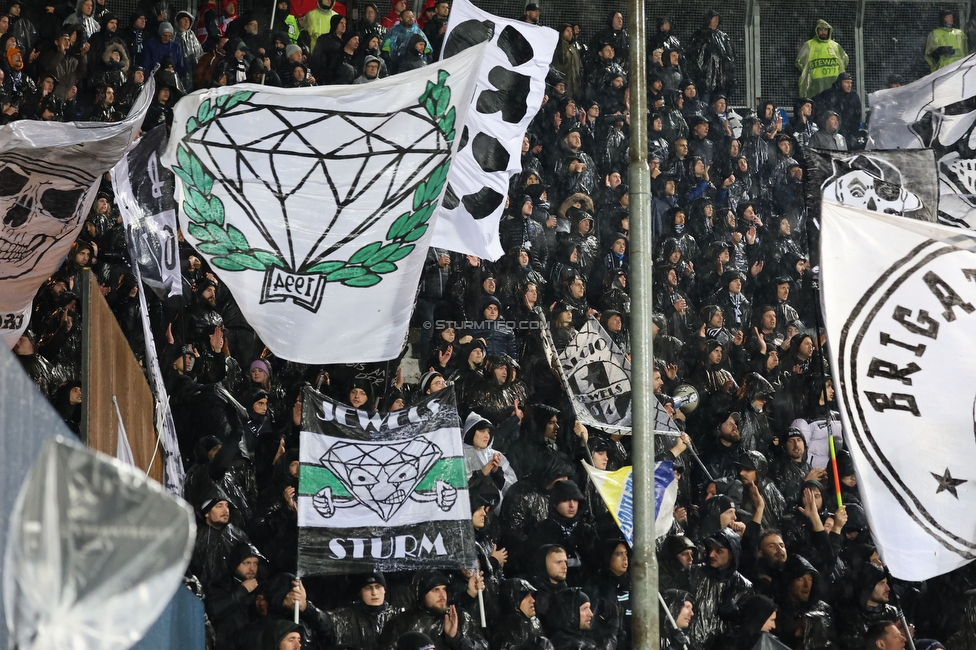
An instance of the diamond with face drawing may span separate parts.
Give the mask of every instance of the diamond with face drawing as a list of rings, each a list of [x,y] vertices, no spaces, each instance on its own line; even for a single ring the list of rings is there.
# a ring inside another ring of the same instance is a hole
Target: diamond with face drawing
[[[438,446],[421,436],[408,441],[394,442],[341,442],[333,445],[321,459],[322,464],[333,473],[356,500],[374,512],[385,521],[389,521],[405,502],[434,465],[444,455]]]

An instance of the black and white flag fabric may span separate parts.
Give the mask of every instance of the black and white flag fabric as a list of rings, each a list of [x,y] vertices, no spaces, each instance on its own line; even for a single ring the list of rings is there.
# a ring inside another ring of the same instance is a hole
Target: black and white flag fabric
[[[880,90],[868,95],[872,110],[868,133],[868,150],[933,148],[939,180],[939,223],[972,229],[976,228],[976,115],[971,104],[976,94],[976,55],[971,55],[909,84],[896,88]]]
[[[243,84],[197,92],[183,98],[175,108],[171,138],[163,161],[177,176],[176,190],[184,236],[214,268],[263,342],[280,358],[314,364],[381,361],[395,358],[401,351],[432,233],[432,220],[446,184],[456,132],[470,105],[484,45],[440,63],[361,86],[333,86],[291,89]]]
[[[973,435],[976,400],[976,258],[976,237],[967,231],[824,202],[821,241],[822,299],[837,398],[864,505],[881,558],[895,577],[914,582],[952,571],[976,558],[976,440]]]
[[[154,93],[154,82],[149,79],[127,118],[119,123],[63,123],[22,120],[0,127],[0,277],[0,339],[11,349],[29,324],[32,300],[39,287],[59,267],[80,231],[94,201],[102,175],[112,169],[137,134]]]
[[[454,391],[443,390],[402,411],[371,414],[333,401],[310,389],[304,392],[298,500],[299,551],[299,574],[335,574],[373,571],[408,571],[423,568],[471,568],[476,562],[460,426]]]
[[[129,255],[141,278],[162,299],[181,296],[182,291],[180,261],[178,247],[174,174],[160,163],[160,159],[166,146],[167,139],[165,126],[159,126],[142,136],[113,169],[112,179],[115,196],[126,230],[126,238]]]
[[[571,343],[560,354],[560,363],[564,380],[578,420],[587,426],[593,426],[611,433],[631,434],[631,362],[594,317],[590,317]]]
[[[939,202],[939,185],[933,152],[929,149],[864,151],[855,153],[812,150],[803,152],[807,167],[807,205],[811,212],[810,216],[818,222],[821,200],[830,201],[848,206],[932,222],[936,221]]]
[[[159,361],[143,287],[148,285],[163,299],[182,295],[176,224],[173,174],[159,163],[166,139],[165,127],[158,127],[141,137],[113,169],[113,185],[119,210],[126,228],[126,239],[134,274],[139,284],[140,315],[145,343],[145,363],[155,402],[155,427],[164,462],[164,485],[173,495],[182,496],[185,476],[175,424]]]
[[[435,225],[433,246],[495,260],[504,254],[498,237],[499,222],[504,209],[511,177],[521,171],[521,146],[526,130],[538,111],[545,95],[545,82],[559,37],[555,30],[486,13],[467,0],[453,0],[442,55],[445,60],[481,42],[488,44],[480,63],[477,86],[471,108],[463,122],[456,160],[448,176],[448,188]]]

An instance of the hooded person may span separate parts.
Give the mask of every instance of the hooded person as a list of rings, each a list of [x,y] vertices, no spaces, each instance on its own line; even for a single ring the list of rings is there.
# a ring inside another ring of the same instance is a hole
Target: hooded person
[[[500,603],[501,617],[496,627],[491,646],[492,650],[523,650],[531,647],[542,648],[547,640],[541,623],[536,614],[535,594],[539,591],[527,580],[518,578],[505,580],[500,586]]]
[[[689,592],[697,606],[696,615],[689,630],[689,636],[694,644],[706,650],[710,649],[719,638],[730,633],[731,627],[727,619],[737,608],[740,602],[753,593],[753,585],[737,571],[741,554],[741,539],[730,529],[724,528],[706,539],[707,561],[690,567],[683,571],[676,582],[676,588]]]
[[[554,594],[550,599],[547,609],[542,615],[544,626],[555,650],[593,650],[616,647],[616,639],[612,636],[600,644],[592,638],[589,633],[592,628],[593,616],[589,597],[580,588],[570,588]]]
[[[890,603],[891,589],[886,570],[872,563],[864,564],[860,569],[855,587],[855,601],[840,611],[838,627],[842,647],[846,648],[865,647],[864,638],[873,625],[883,621],[897,621],[901,619],[902,611]]]
[[[228,558],[227,573],[213,584],[207,592],[206,603],[207,615],[215,630],[218,647],[229,646],[229,641],[235,633],[248,623],[256,589],[259,563],[264,558],[252,543],[241,541],[234,546]]]
[[[661,589],[669,589],[673,584],[682,570],[693,565],[698,551],[696,544],[688,537],[684,535],[670,535],[665,538],[658,551],[659,571],[659,584]]]
[[[530,535],[530,548],[538,548],[548,545],[557,545],[562,547],[567,554],[568,582],[574,585],[581,585],[584,577],[593,567],[598,536],[592,517],[586,507],[586,499],[576,482],[571,479],[556,482],[549,491],[549,511],[545,520],[539,523]]]
[[[688,630],[695,614],[694,603],[691,596],[688,592],[674,589],[667,589],[660,592],[663,599],[659,620],[661,641],[660,642],[660,650],[697,650],[687,635]],[[664,605],[667,605],[667,612],[664,611]]]
[[[410,587],[412,599],[411,607],[390,620],[385,627],[376,647],[382,650],[396,650],[398,639],[409,632],[419,632],[429,637],[435,650],[488,650],[488,645],[472,617],[465,611],[448,602],[448,592],[449,578],[438,570],[421,570],[414,574]]]
[[[466,470],[467,475],[478,472],[491,479],[500,493],[500,498],[504,498],[505,494],[518,480],[513,469],[504,455],[492,448],[493,439],[497,427],[488,420],[472,410],[465,420],[463,431],[463,446]]]
[[[771,599],[762,595],[755,594],[742,599],[738,608],[739,618],[739,627],[735,645],[736,650],[749,650],[764,642],[762,638],[777,628],[777,615],[778,605]],[[762,645],[758,647],[768,647]]]
[[[766,458],[760,451],[750,450],[743,453],[736,461],[739,471],[739,477],[744,486],[744,492],[748,493],[749,485],[755,483],[763,500],[764,508],[762,515],[762,526],[766,529],[777,528],[786,507],[786,501],[775,484],[768,476],[768,462]],[[742,502],[742,509],[750,516],[754,514],[757,504]]]
[[[770,422],[765,411],[766,406],[772,402],[775,390],[769,382],[758,373],[753,372],[746,375],[737,393],[738,399],[734,407],[741,415],[739,426],[742,449],[746,451],[758,451],[768,458],[775,449],[774,445],[777,440],[770,427]]]
[[[387,601],[387,584],[384,574],[378,571],[355,577],[353,583],[358,597],[352,605],[326,612],[326,616],[330,619],[334,632],[336,646],[352,648],[374,648],[387,622],[391,620],[400,612]]]
[[[611,538],[601,540],[598,556],[599,564],[591,579],[586,583],[585,590],[590,597],[593,620],[591,626],[591,634],[602,647],[610,637],[616,638],[618,648],[630,648],[630,631],[632,626],[631,593],[631,576],[629,571],[630,547],[625,539],[619,538]]]
[[[802,45],[795,60],[796,67],[800,70],[799,85],[799,96],[804,97],[812,97],[828,89],[834,82],[839,74],[845,72],[849,59],[843,47],[832,39],[833,27],[823,19],[819,19],[816,24],[813,37]]]
[[[719,28],[722,19],[716,11],[710,9],[705,15],[702,26],[693,36],[686,50],[688,61],[687,71],[702,96],[707,99],[712,94],[720,93],[727,96],[731,95],[735,86],[735,54],[730,37]]]
[[[295,635],[299,635],[297,640],[301,644],[303,627],[291,621],[281,619],[277,619],[265,628],[261,636],[261,650],[280,650],[282,642],[288,640]]]
[[[826,488],[818,481],[809,479],[803,482],[798,499],[793,505],[793,510],[785,512],[782,522],[783,537],[790,555],[799,554],[806,558],[824,574],[832,571],[836,560],[836,552],[830,538],[833,533],[839,543],[841,525],[829,535],[823,523],[831,516],[827,509],[828,500]],[[846,524],[846,515],[838,513],[834,516],[844,521],[836,523]]]
[[[258,638],[268,639],[267,634],[275,634],[274,630],[284,629],[283,623],[287,622],[293,632],[298,631],[308,648],[316,648],[331,647],[334,643],[334,633],[328,616],[308,599],[304,586],[295,574],[285,572],[276,574],[262,583],[268,614],[260,619],[258,625],[245,628],[249,638],[242,639],[240,632],[237,636],[238,647],[251,649],[259,646],[254,645],[254,640]],[[296,601],[299,609],[299,622],[295,628],[294,619]]]
[[[814,113],[821,116],[819,121],[822,131],[827,129],[826,118],[828,111],[836,112],[839,118],[838,130],[845,139],[848,150],[852,149],[853,139],[860,127],[862,116],[862,105],[860,97],[854,89],[854,78],[848,71],[839,74],[832,86],[814,98],[818,109]]]
[[[797,428],[790,427],[781,442],[784,453],[771,464],[770,471],[770,476],[780,490],[787,503],[796,503],[801,495],[803,483],[809,479],[826,478],[826,473],[821,470],[815,471],[808,461],[807,445],[804,434]]]
[[[940,25],[931,31],[927,37],[924,57],[932,72],[945,67],[969,55],[967,34],[956,26],[955,21],[956,15],[951,9],[942,9],[940,13]]]
[[[823,599],[825,595],[825,586],[819,572],[803,556],[793,555],[786,560],[781,577],[780,592],[776,600],[779,605],[777,620],[776,635],[787,645],[793,648],[828,647],[837,641],[832,608]]]

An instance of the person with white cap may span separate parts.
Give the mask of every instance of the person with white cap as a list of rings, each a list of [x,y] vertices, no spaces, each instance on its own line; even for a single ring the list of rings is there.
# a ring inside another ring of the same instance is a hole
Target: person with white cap
[[[142,65],[147,70],[153,70],[157,64],[161,64],[164,58],[168,57],[172,60],[176,73],[182,78],[185,73],[185,64],[182,39],[175,39],[175,30],[172,24],[168,22],[161,22],[158,29],[158,36],[152,39],[146,44],[142,54]]]

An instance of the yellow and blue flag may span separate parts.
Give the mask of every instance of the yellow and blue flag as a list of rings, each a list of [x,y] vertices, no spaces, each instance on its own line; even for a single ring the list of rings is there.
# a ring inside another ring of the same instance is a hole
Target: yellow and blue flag
[[[605,503],[628,543],[633,546],[633,491],[632,466],[627,466],[615,471],[601,470],[582,462],[590,480]],[[655,522],[656,538],[666,535],[674,522],[673,511],[676,500],[678,487],[671,461],[662,461],[655,464]]]

